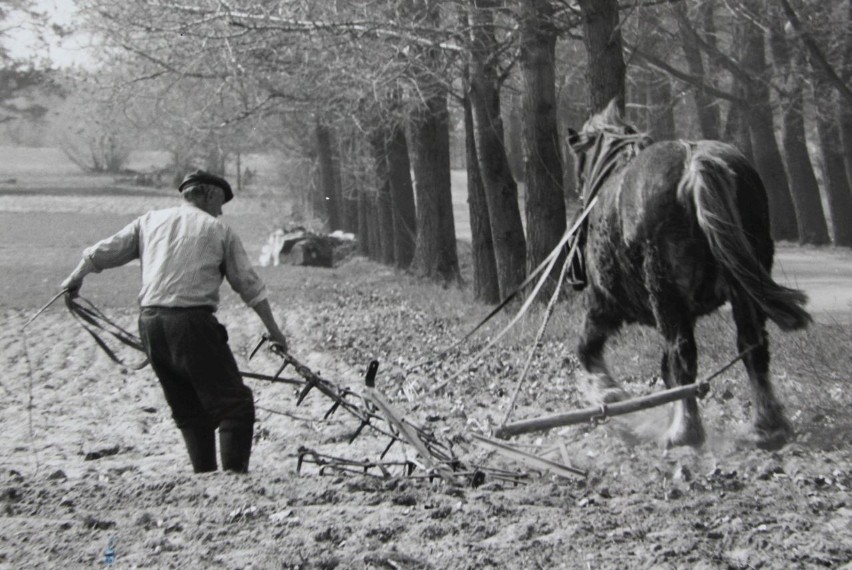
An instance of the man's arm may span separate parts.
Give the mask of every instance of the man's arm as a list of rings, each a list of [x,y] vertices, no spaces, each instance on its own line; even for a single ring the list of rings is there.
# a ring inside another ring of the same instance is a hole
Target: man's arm
[[[84,277],[90,273],[95,272],[95,268],[87,258],[82,258],[72,273],[59,285],[63,289],[67,289],[72,296],[76,296],[83,283]]]
[[[267,330],[272,341],[278,344],[283,348],[284,352],[288,352],[288,346],[287,341],[280,329],[274,317],[269,303],[266,298],[251,307],[261,319]]]
[[[140,219],[138,218],[114,235],[97,243],[83,251],[83,255],[81,260],[69,276],[59,286],[66,289],[73,295],[77,294],[82,285],[84,277],[90,273],[98,273],[103,269],[119,266],[139,257],[139,237]]]

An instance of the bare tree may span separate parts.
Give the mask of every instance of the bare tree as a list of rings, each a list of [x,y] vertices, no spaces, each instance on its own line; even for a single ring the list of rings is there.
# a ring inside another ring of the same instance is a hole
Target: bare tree
[[[583,16],[583,36],[588,56],[587,70],[590,104],[590,113],[598,112],[604,109],[612,99],[616,99],[620,110],[624,112],[626,67],[623,56],[622,37],[620,28],[618,4],[616,0],[578,0]]]
[[[672,3],[672,9],[677,21],[680,42],[690,74],[694,76],[703,78],[707,76],[703,53],[695,41],[694,27],[690,22],[685,1]],[[703,83],[693,86],[693,95],[701,132],[704,138],[714,140],[720,138],[720,120],[717,101],[707,92]],[[705,23],[713,21],[713,3],[705,1],[702,15]]]
[[[555,47],[558,31],[553,21],[554,8],[548,0],[522,0],[519,5],[521,74],[523,81],[523,136],[525,152],[527,255],[528,272],[539,265],[556,246],[566,229],[566,214],[563,190],[563,174],[557,121]]]
[[[781,111],[782,137],[781,148],[784,154],[787,176],[793,189],[792,196],[796,213],[800,243],[819,245],[829,243],[828,229],[820,198],[819,188],[807,148],[804,124],[803,57],[790,48],[784,29],[785,21],[780,11],[769,7],[769,39],[776,75],[781,84],[783,98]]]
[[[499,66],[500,50],[495,33],[494,12],[499,2],[487,0],[470,0],[470,32],[469,95],[474,140],[470,142],[476,150],[474,164],[468,164],[469,169],[476,169],[472,193],[477,191],[477,183],[481,182],[485,199],[481,203],[475,194],[470,194],[471,206],[485,207],[484,211],[476,214],[477,223],[471,227],[476,230],[474,255],[493,255],[496,263],[496,286],[501,299],[515,290],[525,277],[525,238],[519,210],[517,185],[512,174],[505,149],[503,121],[501,115],[500,90],[503,79]],[[487,277],[489,261],[487,257],[477,262],[483,265],[480,279]],[[488,239],[493,242],[490,246],[483,243]]]

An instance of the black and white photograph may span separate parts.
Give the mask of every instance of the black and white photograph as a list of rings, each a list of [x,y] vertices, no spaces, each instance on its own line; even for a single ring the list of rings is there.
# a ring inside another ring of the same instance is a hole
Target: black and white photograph
[[[0,570],[56,568],[357,570],[852,569],[852,0],[0,0]]]

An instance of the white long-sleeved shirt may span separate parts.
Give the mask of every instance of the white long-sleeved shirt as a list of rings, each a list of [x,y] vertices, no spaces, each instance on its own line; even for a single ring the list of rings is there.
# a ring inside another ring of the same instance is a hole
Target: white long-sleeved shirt
[[[134,259],[140,259],[142,271],[142,285],[139,297],[140,306],[186,307],[207,306],[217,309],[219,301],[219,289],[224,277],[246,304],[252,307],[267,298],[265,285],[253,268],[240,239],[228,225],[193,205],[187,203],[177,207],[150,212],[136,219],[114,235],[84,250],[83,255],[95,272],[122,265]]]

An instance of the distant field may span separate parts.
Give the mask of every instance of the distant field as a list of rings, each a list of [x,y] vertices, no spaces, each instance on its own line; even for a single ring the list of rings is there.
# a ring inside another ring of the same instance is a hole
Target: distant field
[[[41,288],[72,267],[83,247],[114,232],[136,216],[152,208],[166,207],[175,203],[176,191],[170,188],[145,188],[116,184],[113,177],[84,174],[57,149],[0,147],[0,270],[14,271],[20,276],[15,282],[15,290]],[[822,321],[852,321],[852,252],[845,248],[804,248],[789,244],[779,244],[774,274],[780,282],[806,290],[810,297],[810,309],[819,314]],[[242,196],[225,207],[225,218],[241,235],[252,258],[256,259],[270,232],[278,227],[291,225],[289,204],[272,194]],[[467,198],[467,183],[464,171],[453,171],[451,178],[453,190],[453,208],[457,240],[469,241],[471,236]],[[270,157],[253,156],[245,162],[264,176],[273,177],[277,168]],[[164,153],[141,152],[133,154],[131,163],[142,169],[165,159]],[[7,303],[12,292],[0,289],[0,303]],[[135,279],[135,271],[129,271],[129,283]]]

